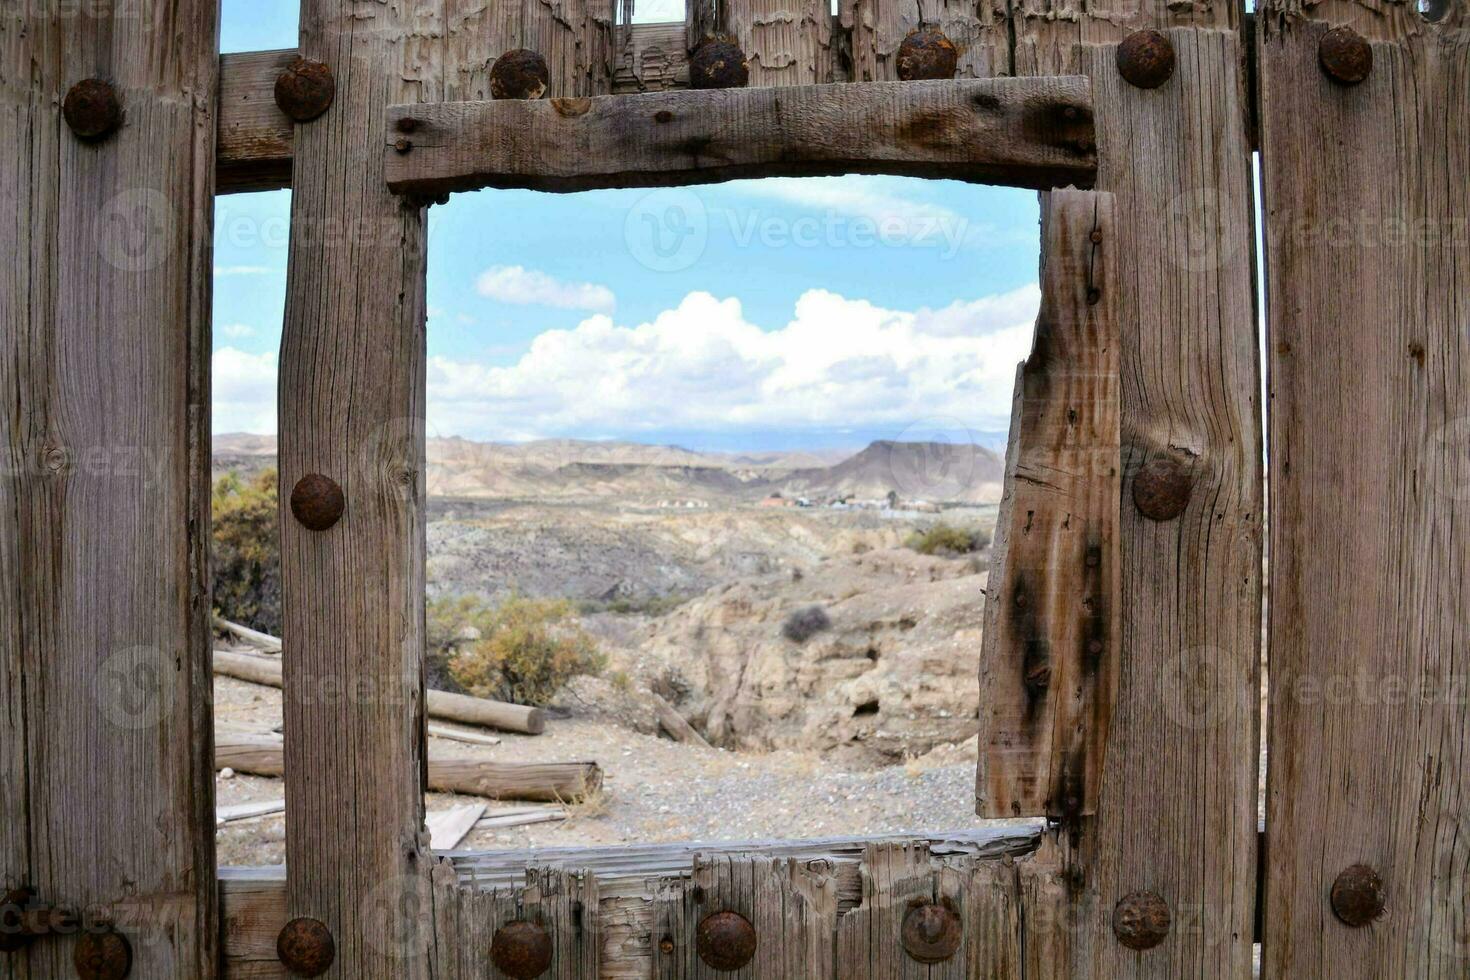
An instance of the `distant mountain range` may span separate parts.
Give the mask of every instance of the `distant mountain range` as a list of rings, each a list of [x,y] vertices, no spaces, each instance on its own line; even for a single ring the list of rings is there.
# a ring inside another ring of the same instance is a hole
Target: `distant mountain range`
[[[535,499],[565,501],[613,499],[647,504],[689,502],[714,504],[757,500],[775,494],[821,502],[847,497],[877,501],[893,493],[903,500],[942,503],[994,503],[1000,498],[1004,458],[981,445],[876,441],[859,451],[831,450],[741,453],[702,452],[675,446],[562,439],[513,444],[447,438],[428,441],[428,493],[440,497]],[[275,463],[275,437],[229,433],[214,438],[214,471],[253,472]]]

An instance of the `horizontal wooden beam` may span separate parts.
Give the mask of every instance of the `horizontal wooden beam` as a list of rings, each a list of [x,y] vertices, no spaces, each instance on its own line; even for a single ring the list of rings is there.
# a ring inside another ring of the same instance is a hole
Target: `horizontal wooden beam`
[[[274,87],[277,77],[298,54],[295,49],[221,55],[220,63],[220,98],[217,125],[217,150],[216,159],[217,193],[224,194],[285,188],[290,187],[293,143],[292,123],[274,102]]]
[[[957,179],[1039,189],[1091,183],[1097,166],[1089,81],[1079,77],[912,82],[876,82],[782,88],[676,91],[591,98],[393,106],[388,112],[385,177],[397,193],[431,196],[490,187],[566,192],[604,188],[684,185],[757,177],[864,173]]]
[[[483,891],[524,887],[531,869],[552,867],[596,877],[601,938],[600,978],[651,977],[659,937],[653,933],[670,895],[689,885],[697,860],[749,854],[799,865],[818,861],[835,880],[836,911],[843,915],[864,903],[863,861],[877,848],[915,841],[913,837],[874,838],[846,837],[796,841],[685,843],[589,848],[562,848],[453,854],[448,857],[462,887]],[[288,977],[276,957],[276,940],[287,919],[285,868],[224,868],[220,870],[222,976],[231,980]],[[918,838],[916,843],[936,866],[1021,861],[1037,849],[1041,830],[1036,826],[1009,826]],[[1015,868],[998,877],[1014,882]]]

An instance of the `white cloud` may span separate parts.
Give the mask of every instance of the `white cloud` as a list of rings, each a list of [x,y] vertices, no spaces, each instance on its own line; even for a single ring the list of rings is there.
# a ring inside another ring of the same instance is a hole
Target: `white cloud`
[[[277,397],[277,355],[273,352],[250,354],[227,346],[215,351],[212,358],[213,431],[219,433],[229,432],[274,433],[277,427],[276,401]]]
[[[615,296],[607,287],[589,283],[564,282],[542,272],[520,266],[496,266],[485,271],[477,280],[477,290],[481,296],[516,305],[536,305],[604,313],[610,313],[615,307]]]
[[[256,332],[254,327],[247,324],[239,323],[222,325],[219,329],[219,333],[226,337],[233,339],[240,339],[254,336]]]
[[[1035,286],[937,310],[894,311],[818,289],[801,295],[790,323],[769,332],[745,320],[739,301],[696,291],[649,323],[622,327],[603,314],[589,317],[573,329],[548,331],[538,336],[518,362],[505,368],[435,356],[429,362],[429,415],[438,431],[504,439],[511,433],[578,435],[593,431],[636,435],[641,430],[732,432],[761,429],[798,431],[870,426],[905,426],[925,419],[956,418],[981,430],[1007,428],[1015,366],[1028,351],[1040,292]]]

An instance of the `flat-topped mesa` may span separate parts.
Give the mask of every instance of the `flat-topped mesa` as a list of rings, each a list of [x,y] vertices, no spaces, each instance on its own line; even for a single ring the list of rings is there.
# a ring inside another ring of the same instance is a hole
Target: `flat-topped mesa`
[[[1064,76],[818,85],[787,88],[674,91],[591,98],[425,104],[390,107],[385,144],[385,178],[395,193],[428,197],[489,187],[565,192],[618,187],[672,186],[771,176],[811,176],[855,173],[944,178],[1036,189],[1092,185],[1097,165],[1091,86],[1086,78]]]

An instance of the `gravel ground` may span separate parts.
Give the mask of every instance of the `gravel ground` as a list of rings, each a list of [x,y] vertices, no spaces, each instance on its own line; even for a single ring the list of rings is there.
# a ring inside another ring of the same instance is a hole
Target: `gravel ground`
[[[545,734],[533,737],[499,733],[501,745],[483,746],[430,738],[432,755],[527,761],[597,760],[604,772],[603,797],[573,806],[566,822],[473,831],[460,845],[460,849],[492,849],[702,840],[744,840],[956,830],[974,827],[973,802],[974,759],[972,746],[943,749],[905,765],[863,770],[838,766],[814,754],[788,751],[754,754],[688,746],[605,723],[574,719],[552,719]],[[220,865],[273,865],[284,862],[284,815],[231,823],[218,831]],[[280,692],[224,678],[216,678],[216,718],[221,726],[266,730],[280,724]],[[217,805],[283,798],[282,781],[242,775],[216,775]],[[425,803],[430,812],[478,799],[430,793]],[[491,804],[491,812],[517,804]]]

